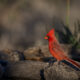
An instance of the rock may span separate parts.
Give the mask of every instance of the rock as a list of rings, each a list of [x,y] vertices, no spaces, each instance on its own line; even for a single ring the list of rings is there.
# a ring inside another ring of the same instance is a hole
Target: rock
[[[16,50],[15,50],[11,51],[11,52],[9,56],[11,61],[17,61],[24,60],[24,57],[22,53]]]
[[[49,64],[44,62],[36,61],[18,61],[20,62],[15,62],[8,65],[5,70],[4,77],[6,78],[10,78],[12,80],[13,79],[17,80],[15,79],[18,78],[21,80],[26,79],[24,80],[29,80],[27,79],[32,80],[79,80],[80,78],[80,71],[78,71],[71,67],[71,66],[64,63],[63,65],[63,63],[59,64],[56,62],[52,63],[54,64],[49,66]]]
[[[42,59],[44,56],[44,54],[42,53],[40,48],[38,47],[32,47],[34,48],[30,48],[24,51],[23,54],[24,54],[25,60],[42,60]]]
[[[9,59],[9,55],[1,51],[0,52],[0,60],[4,60],[8,61]]]
[[[79,80],[80,78],[80,71],[77,71],[70,66],[69,66],[65,64],[63,65],[64,64],[59,64],[59,65],[55,63],[53,66],[49,67],[48,68],[44,70],[45,80]]]
[[[40,48],[45,57],[52,57],[52,56],[49,51],[48,45],[44,45],[46,46],[41,46]]]
[[[4,71],[4,69],[0,63],[0,78],[2,78]]]
[[[16,50],[3,50],[1,51],[0,52],[0,60],[13,61],[17,61],[24,60],[24,57],[22,53]]]
[[[2,60],[0,60],[0,63],[5,69],[8,64],[9,64],[8,61]]]
[[[21,61],[17,62],[15,64],[15,62],[8,65],[5,71],[5,75],[4,73],[5,78],[16,78],[14,79],[18,78],[22,78],[22,80],[24,79],[28,80],[26,79],[35,80],[41,80],[41,70],[45,68],[44,67],[48,65],[49,64],[37,61]]]

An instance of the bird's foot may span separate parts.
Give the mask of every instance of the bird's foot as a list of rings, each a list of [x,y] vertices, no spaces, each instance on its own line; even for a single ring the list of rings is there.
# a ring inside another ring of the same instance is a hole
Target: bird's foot
[[[57,60],[55,63],[56,65],[60,65],[63,64],[62,60],[60,61]]]
[[[46,69],[50,67],[51,66],[53,66],[53,64],[56,60],[57,59],[54,58],[50,59],[48,63],[50,64],[46,67],[44,68]]]
[[[53,64],[56,60],[55,57],[53,60],[52,58],[49,62],[49,66],[52,66]]]
[[[53,65],[53,62],[51,60],[49,63],[49,67]]]
[[[59,66],[62,62],[63,61],[57,61],[58,63]]]

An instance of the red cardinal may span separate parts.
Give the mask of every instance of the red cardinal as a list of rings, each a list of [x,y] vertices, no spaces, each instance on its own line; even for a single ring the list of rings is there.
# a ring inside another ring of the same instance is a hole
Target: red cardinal
[[[49,50],[53,57],[57,59],[58,61],[65,60],[69,62],[73,65],[78,68],[80,68],[80,65],[78,63],[71,59],[67,57],[64,53],[64,52],[60,46],[60,45],[57,40],[55,36],[54,29],[52,29],[52,31],[51,29],[45,38],[46,39],[48,39],[49,45]]]

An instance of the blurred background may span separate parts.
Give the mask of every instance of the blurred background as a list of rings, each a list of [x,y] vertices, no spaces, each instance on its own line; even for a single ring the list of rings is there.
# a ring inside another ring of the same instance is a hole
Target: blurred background
[[[78,67],[71,64],[68,67],[68,63],[71,63],[66,60],[62,60],[60,65],[59,67],[58,63],[52,64],[52,63],[56,62],[55,58],[50,54],[48,46],[48,41],[44,39],[44,38],[51,29],[54,28],[55,30],[55,35],[60,44],[61,47],[64,52],[64,56],[65,55],[74,60],[80,63],[80,0],[0,0],[0,80],[41,80],[56,79],[56,80],[59,78],[62,80],[79,80],[80,78],[79,72],[75,72]],[[66,76],[64,74],[70,74]],[[76,68],[75,69],[75,70],[72,69]],[[32,72],[36,71],[35,72],[35,73]],[[48,77],[48,78],[45,77],[49,76]],[[61,64],[64,63],[66,64]],[[60,76],[59,74],[60,72]],[[62,76],[61,74],[62,72]]]
[[[75,46],[77,45],[79,49],[80,35],[80,4],[80,0],[0,0],[0,49],[4,49],[8,48],[10,49],[19,48],[23,48],[25,49],[31,46],[40,46],[48,44],[46,40],[44,40],[44,37],[51,28],[55,28],[56,34],[56,36],[61,43],[66,44],[73,44],[71,45]]]

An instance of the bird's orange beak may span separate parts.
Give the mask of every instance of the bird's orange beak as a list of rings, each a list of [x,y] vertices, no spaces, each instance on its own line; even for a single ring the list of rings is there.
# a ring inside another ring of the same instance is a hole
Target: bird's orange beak
[[[47,35],[45,38],[44,36],[44,39],[48,39]]]

